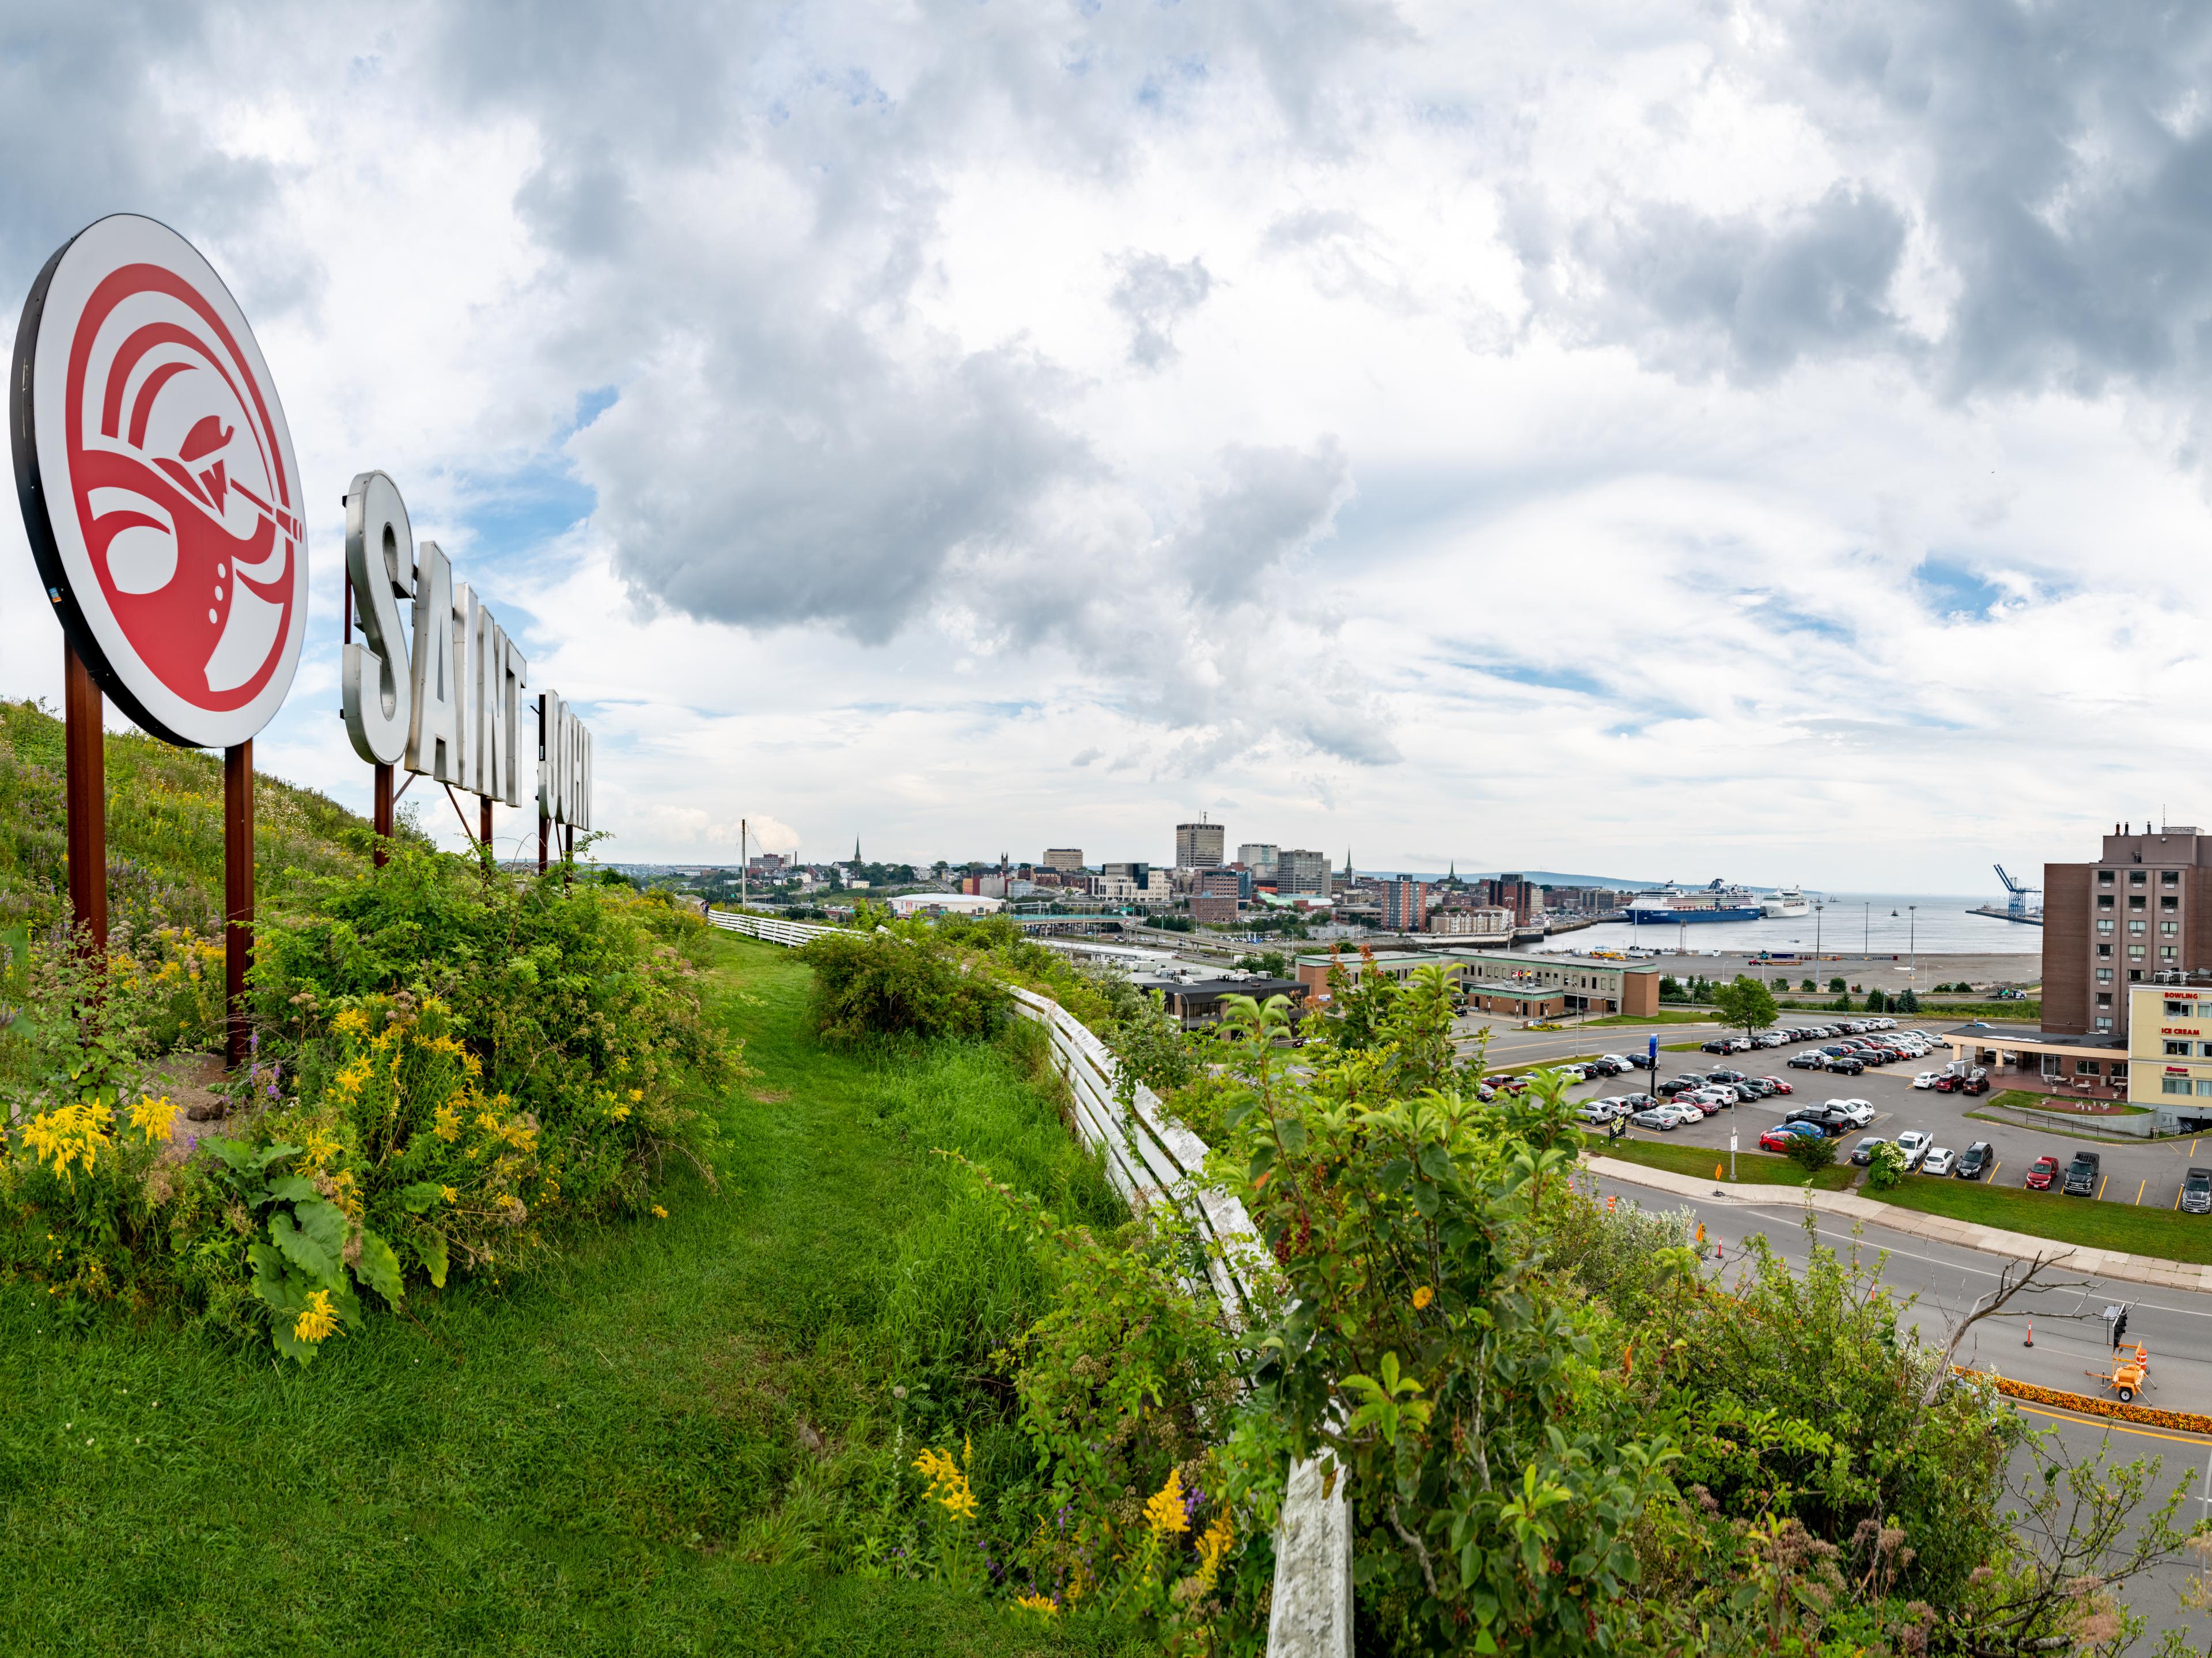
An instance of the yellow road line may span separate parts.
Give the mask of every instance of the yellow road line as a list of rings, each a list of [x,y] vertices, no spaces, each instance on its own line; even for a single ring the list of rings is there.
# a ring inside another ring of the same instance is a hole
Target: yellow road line
[[[2014,1401],[2014,1409],[2022,1413],[2041,1416],[2054,1420],[2102,1427],[2111,1431],[2197,1445],[2208,1443],[2206,1438],[2142,1428],[2103,1417],[2051,1411]]]
[[[2096,1196],[2098,1199],[2101,1200],[2106,1188],[2108,1185],[2110,1177],[2107,1174],[2101,1178]]]
[[[2147,1176],[2142,1181],[2139,1181],[2139,1187],[2137,1198],[2135,1201],[2136,1205],[2139,1206],[2144,1190],[2147,1187]]]

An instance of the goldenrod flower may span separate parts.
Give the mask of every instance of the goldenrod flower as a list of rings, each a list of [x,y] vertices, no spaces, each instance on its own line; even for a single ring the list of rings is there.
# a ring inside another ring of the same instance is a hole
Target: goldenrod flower
[[[634,1088],[629,1091],[629,1097],[632,1103],[642,1102],[642,1089]]]
[[[349,1008],[339,1013],[332,1021],[332,1029],[341,1034],[357,1037],[367,1036],[369,1028],[369,1021],[365,1011],[358,1008]]]
[[[1056,1615],[1059,1608],[1052,1600],[1040,1594],[1031,1593],[1018,1596],[1013,1603],[1018,1608],[1039,1613],[1048,1617]]]
[[[1171,1469],[1165,1484],[1146,1503],[1145,1512],[1146,1525],[1154,1536],[1162,1538],[1188,1530],[1188,1518],[1186,1512],[1179,1469]]]
[[[296,1319],[293,1333],[296,1339],[309,1343],[319,1343],[335,1332],[337,1323],[337,1315],[331,1305],[330,1291],[319,1289],[310,1298],[307,1307]]]
[[[449,1205],[457,1201],[457,1189],[450,1186],[441,1186],[440,1191],[442,1199]]]
[[[1209,1592],[1215,1585],[1221,1564],[1233,1541],[1233,1529],[1230,1515],[1225,1507],[1215,1517],[1198,1542],[1197,1552],[1199,1570],[1197,1575],[1201,1592]]]
[[[653,1206],[651,1212],[656,1218],[664,1219],[668,1218],[668,1212],[662,1206],[657,1205]]]
[[[928,1497],[941,1504],[953,1520],[971,1521],[976,1516],[977,1503],[961,1463],[956,1462],[949,1450],[940,1452],[926,1447],[913,1466],[923,1473],[929,1484]]]
[[[1425,1309],[1434,1299],[1434,1291],[1431,1286],[1422,1285],[1414,1291],[1412,1303],[1415,1311]]]
[[[52,1164],[54,1172],[74,1189],[74,1164],[89,1175],[100,1152],[113,1145],[107,1129],[113,1114],[96,1102],[80,1102],[38,1114],[22,1127],[23,1143],[32,1150],[35,1162]]]
[[[440,1139],[451,1143],[458,1139],[459,1128],[458,1112],[450,1102],[436,1108],[431,1131]]]
[[[142,1131],[149,1145],[170,1135],[179,1108],[165,1096],[157,1101],[143,1097],[132,1106],[131,1116],[131,1127]]]

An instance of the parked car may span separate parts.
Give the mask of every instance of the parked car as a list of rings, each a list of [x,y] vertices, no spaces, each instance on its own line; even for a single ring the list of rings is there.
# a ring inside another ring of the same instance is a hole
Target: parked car
[[[1864,1166],[1870,1163],[1874,1148],[1889,1143],[1884,1136],[1868,1135],[1862,1138],[1853,1150],[1849,1159],[1852,1164]]]
[[[2095,1197],[2101,1171],[2100,1154],[2084,1151],[2076,1152],[2066,1169],[2061,1189],[2064,1195]]]
[[[2180,1196],[2179,1208],[2182,1212],[2195,1214],[2212,1213],[2212,1169],[2192,1167],[2186,1171]]]
[[[1624,1110],[1630,1113],[1656,1107],[1661,1102],[1650,1094],[1639,1092],[1622,1096],[1620,1102]]]
[[[1656,1069],[1656,1060],[1655,1056],[1646,1054],[1625,1056],[1626,1063],[1632,1067],[1644,1069]]]
[[[1941,1081],[1941,1073],[1934,1072],[1923,1072],[1915,1076],[1912,1084],[1914,1088],[1923,1090],[1931,1090],[1936,1088]]]
[[[1955,1152],[1952,1149],[1939,1146],[1929,1149],[1921,1165],[1920,1173],[1938,1177],[1948,1177],[1954,1173],[1958,1159]]]
[[[1662,1132],[1671,1132],[1680,1125],[1680,1121],[1669,1107],[1656,1107],[1634,1113],[1628,1121],[1635,1127]]]
[[[1962,1083],[1958,1091],[1969,1096],[1979,1096],[1989,1092],[1990,1084],[1985,1070],[1978,1069]]]
[[[1824,1108],[1849,1121],[1853,1127],[1864,1127],[1872,1122],[1875,1114],[1870,1102],[1856,1098],[1831,1098],[1824,1102]]]
[[[1851,1126],[1844,1117],[1831,1112],[1825,1107],[1814,1106],[1801,1108],[1787,1114],[1784,1121],[1785,1126],[1793,1123],[1804,1123],[1814,1127],[1825,1134],[1839,1137],[1849,1130]]]
[[[1707,1073],[1710,1080],[1717,1083],[1733,1084],[1741,1079],[1746,1073],[1730,1068],[1718,1068]]]
[[[1829,1057],[1825,1067],[1829,1072],[1856,1076],[1863,1074],[1866,1068],[1864,1062],[1853,1055],[1839,1054]]]
[[[1671,1115],[1680,1125],[1692,1125],[1701,1121],[1705,1114],[1693,1105],[1685,1103],[1680,1100],[1655,1108]]]
[[[2039,1157],[2034,1161],[2024,1179],[2023,1184],[2027,1189],[2045,1191],[2050,1189],[2057,1177],[2059,1168],[2058,1160],[2053,1156],[2046,1155]]]
[[[1767,1084],[1772,1093],[1785,1096],[1791,1095],[1794,1091],[1793,1084],[1784,1078],[1774,1076],[1767,1076],[1759,1079]]]
[[[1583,1122],[1595,1126],[1608,1124],[1615,1115],[1607,1102],[1593,1100],[1577,1107],[1576,1114]]]
[[[1639,1061],[1626,1055],[1608,1054],[1601,1056],[1597,1063],[1601,1066],[1611,1065],[1615,1068],[1612,1074],[1617,1074],[1621,1071],[1637,1066]]]
[[[1977,1180],[1985,1177],[1994,1167],[1995,1160],[1992,1148],[1988,1142],[1973,1142],[1962,1153],[1954,1171],[1955,1177],[1965,1180]]]
[[[1764,1151],[1786,1153],[1793,1144],[1800,1139],[1820,1137],[1820,1130],[1814,1125],[1797,1123],[1783,1125],[1765,1131],[1759,1139],[1759,1148]]]
[[[1661,1098],[1670,1098],[1682,1092],[1705,1086],[1705,1078],[1692,1074],[1662,1080],[1655,1084],[1653,1091]]]
[[[1740,1096],[1748,1101],[1764,1099],[1776,1091],[1771,1084],[1759,1078],[1747,1078],[1733,1084]]]
[[[1711,1054],[1725,1054],[1734,1051],[1731,1038],[1717,1037],[1706,1041],[1701,1044],[1701,1051]]]
[[[1897,1135],[1895,1144],[1905,1154],[1906,1168],[1911,1169],[1917,1168],[1932,1146],[1932,1135],[1922,1131],[1908,1130]]]
[[[1760,1049],[1772,1048],[1784,1045],[1788,1037],[1778,1032],[1761,1032],[1754,1040],[1754,1047]]]
[[[1825,1066],[1827,1056],[1817,1049],[1808,1049],[1791,1055],[1785,1062],[1788,1068],[1820,1069]]]

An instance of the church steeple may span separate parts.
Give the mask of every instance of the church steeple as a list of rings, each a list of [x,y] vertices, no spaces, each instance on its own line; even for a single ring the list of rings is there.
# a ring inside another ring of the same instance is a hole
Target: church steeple
[[[856,866],[862,864],[862,859],[860,839],[856,834],[854,851],[853,857],[853,862]]]

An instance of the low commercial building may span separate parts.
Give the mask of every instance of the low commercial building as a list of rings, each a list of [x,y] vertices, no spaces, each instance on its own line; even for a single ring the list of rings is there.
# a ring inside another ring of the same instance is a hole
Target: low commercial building
[[[1479,981],[1465,988],[1465,1000],[1468,1010],[1491,1015],[1529,1020],[1561,1017],[1570,1010],[1565,993],[1559,988],[1506,981],[1491,982]]]
[[[1659,1011],[1659,981],[1663,975],[1658,966],[1627,962],[1613,962],[1565,955],[1512,954],[1486,950],[1478,957],[1462,957],[1456,949],[1446,953],[1472,963],[1469,969],[1488,980],[1558,989],[1565,993],[1567,1011],[1577,1013],[1623,1014],[1648,1017]]]
[[[2129,1089],[2128,1049],[2115,1037],[2057,1032],[2038,1026],[1977,1022],[1938,1035],[1949,1049],[1954,1061],[1986,1069],[1996,1089],[2017,1088],[2031,1092],[2095,1098],[2116,1098]]]
[[[2129,1101],[2175,1119],[2171,1127],[2177,1132],[2193,1132],[2212,1122],[2212,989],[2178,986],[2135,986],[2130,995]]]
[[[1297,959],[1295,972],[1310,1000],[1325,1003],[1328,996],[1328,981],[1332,967],[1340,964],[1350,983],[1356,985],[1368,971],[1402,981],[1423,967],[1441,967],[1455,987],[1468,963],[1452,955],[1421,952],[1394,952],[1369,958],[1357,954],[1302,956]]]
[[[1298,981],[1261,977],[1192,981],[1172,980],[1136,980],[1139,989],[1161,993],[1166,1011],[1189,1029],[1218,1023],[1226,998],[1235,995],[1249,996],[1263,1004],[1272,996],[1285,995],[1296,1004],[1301,1001],[1304,988]]]
[[[1043,867],[1064,873],[1080,873],[1085,869],[1082,850],[1077,847],[1049,848],[1044,853],[1042,862]]]
[[[1004,898],[974,895],[939,893],[916,893],[894,896],[887,900],[894,913],[901,916],[952,914],[975,914],[998,913],[1006,908]]]
[[[1510,911],[1491,908],[1458,908],[1431,912],[1426,928],[1431,935],[1464,938],[1493,938],[1502,942],[1510,942],[1515,928]]]

